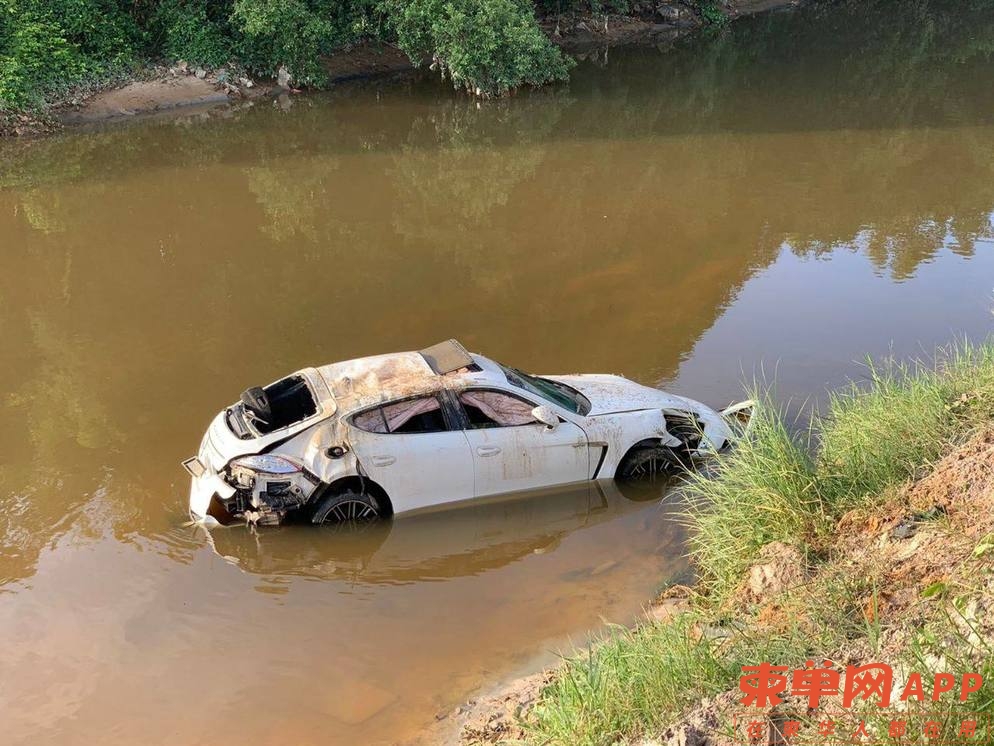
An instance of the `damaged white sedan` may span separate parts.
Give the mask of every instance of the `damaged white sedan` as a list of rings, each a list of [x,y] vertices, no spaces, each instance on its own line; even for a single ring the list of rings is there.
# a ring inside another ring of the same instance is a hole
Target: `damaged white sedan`
[[[238,402],[217,415],[202,441],[198,455],[183,462],[192,479],[189,506],[192,519],[206,523],[276,525],[293,520],[326,523],[366,520],[474,498],[597,479],[634,478],[687,464],[696,456],[720,451],[734,436],[733,420],[749,412],[748,402],[719,412],[692,400],[650,388],[615,375],[534,376],[467,351],[452,339],[425,350],[368,357],[300,371],[267,386],[247,389]]]

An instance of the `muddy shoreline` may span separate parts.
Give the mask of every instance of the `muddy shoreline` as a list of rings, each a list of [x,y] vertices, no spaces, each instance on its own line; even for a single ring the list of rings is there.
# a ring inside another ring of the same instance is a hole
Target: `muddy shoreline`
[[[254,79],[229,66],[211,70],[196,68],[180,62],[170,66],[152,65],[123,80],[88,90],[77,90],[42,113],[0,112],[0,137],[40,136],[79,126],[222,108],[244,102],[304,94],[284,82]],[[555,44],[580,60],[612,46],[645,44],[656,45],[670,43],[709,26],[702,13],[694,4],[676,3],[634,3],[630,15],[571,14],[540,19],[539,25]],[[414,74],[415,66],[398,48],[384,43],[364,42],[339,50],[324,60],[329,76],[327,90],[381,78]],[[797,7],[811,0],[727,0],[719,5],[728,22],[755,14]]]
[[[561,666],[532,665],[531,671],[510,676],[494,683],[449,711],[437,713],[434,723],[426,725],[425,729],[412,744],[457,744],[464,746],[521,742],[527,735],[523,724],[530,710],[539,700],[542,690],[553,681],[561,671]],[[633,630],[646,623],[665,623],[690,609],[691,587],[678,584],[672,586],[655,598],[647,601],[645,609],[630,625]]]

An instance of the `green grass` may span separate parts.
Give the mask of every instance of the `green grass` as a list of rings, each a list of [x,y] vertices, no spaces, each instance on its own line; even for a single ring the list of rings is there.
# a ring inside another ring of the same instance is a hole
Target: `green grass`
[[[994,416],[994,342],[976,346],[964,343],[938,353],[933,363],[867,363],[868,379],[831,396],[825,416],[815,418],[812,430],[803,439],[793,435],[780,411],[763,396],[748,438],[718,464],[714,475],[692,475],[689,484],[690,550],[699,571],[702,586],[716,602],[729,595],[762,546],[774,540],[818,551],[830,536],[833,524],[845,511],[868,504],[927,469],[948,450]]]
[[[602,746],[656,733],[670,724],[698,700],[735,688],[743,666],[766,660],[802,667],[805,659],[841,644],[844,640],[871,634],[873,625],[854,612],[858,603],[853,587],[839,588],[839,603],[816,610],[817,618],[807,620],[817,626],[817,632],[792,626],[780,633],[755,634],[740,625],[722,625],[701,610],[688,612],[669,622],[648,621],[634,629],[613,626],[606,637],[578,655],[565,659],[554,681],[547,687],[525,723],[528,744],[575,746]]]
[[[862,613],[868,597],[874,604],[880,590],[877,578],[847,578],[834,573],[820,573],[810,597],[824,600],[795,610],[796,623],[781,634],[756,637],[747,628],[728,638],[706,634],[722,622],[723,609],[759,550],[768,542],[781,541],[801,547],[813,562],[830,548],[834,524],[846,510],[875,505],[994,417],[994,343],[972,346],[965,343],[937,354],[933,363],[868,365],[868,378],[831,397],[825,416],[816,417],[810,432],[797,436],[769,400],[756,411],[748,438],[720,460],[712,473],[692,475],[687,486],[690,552],[700,575],[697,609],[670,623],[650,623],[633,630],[616,629],[600,644],[566,661],[527,718],[528,743],[594,745],[615,743],[657,731],[674,721],[696,700],[736,687],[741,666],[767,660],[798,667],[804,659],[857,642],[875,652],[881,642],[880,626]],[[919,655],[944,653],[952,669],[994,671],[994,654],[968,649],[966,637],[948,620],[922,633]],[[985,708],[994,707],[994,691],[980,700]],[[929,670],[922,660],[912,660],[912,669]]]
[[[746,631],[731,639],[699,613],[689,612],[670,622],[649,621],[633,630],[614,626],[607,637],[576,657],[566,659],[556,679],[544,691],[540,702],[529,715],[528,743],[579,746],[599,746],[649,733],[666,726],[698,699],[725,691],[739,679],[741,661],[780,660],[804,661],[816,640],[793,632],[777,636],[751,637]]]
[[[691,525],[690,552],[700,571],[700,586],[714,598],[723,597],[732,591],[760,547],[772,541],[810,544],[829,529],[829,515],[816,482],[814,463],[802,444],[791,434],[780,412],[764,402],[754,414],[749,437],[723,459],[716,474],[691,473],[688,488],[690,498],[687,517]]]
[[[711,643],[705,639],[695,640],[690,633],[693,617],[686,615],[674,624],[649,623],[635,631],[615,627],[610,637],[581,656],[565,660],[560,674],[544,693],[541,704],[535,708],[532,730],[539,742],[585,745],[611,742],[616,737],[659,724],[682,710],[695,692],[720,692],[731,673],[729,664],[717,655]]]
[[[868,364],[869,380],[865,385],[854,384],[850,389],[832,397],[827,417],[821,424],[821,446],[818,459],[819,490],[838,508],[844,509],[861,504],[891,487],[926,470],[954,444],[994,414],[994,344],[976,346],[962,344],[950,350],[941,352],[933,365],[888,363],[881,365]]]

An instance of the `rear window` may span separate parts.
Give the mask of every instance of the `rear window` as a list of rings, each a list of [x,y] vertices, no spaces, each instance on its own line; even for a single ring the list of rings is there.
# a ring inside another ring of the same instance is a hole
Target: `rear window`
[[[317,414],[317,406],[311,390],[303,376],[293,375],[263,388],[268,404],[268,410],[255,410],[252,424],[260,433],[265,434],[284,428]]]
[[[434,396],[409,399],[381,406],[360,413],[354,416],[352,422],[359,429],[374,433],[423,433],[438,432],[447,430],[444,414],[439,399]]]

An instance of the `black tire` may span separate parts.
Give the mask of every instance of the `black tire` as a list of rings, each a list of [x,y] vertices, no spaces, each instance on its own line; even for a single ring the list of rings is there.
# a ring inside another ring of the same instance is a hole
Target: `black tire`
[[[385,515],[382,507],[376,497],[368,494],[350,491],[326,495],[320,499],[312,515],[312,524],[357,524],[376,520]]]
[[[616,473],[616,478],[625,481],[633,481],[661,477],[665,478],[687,468],[679,454],[667,447],[657,446],[639,448],[632,451],[625,456]]]

